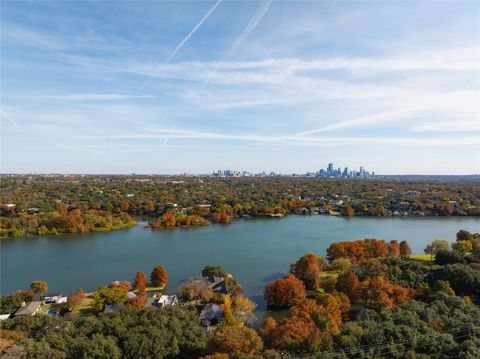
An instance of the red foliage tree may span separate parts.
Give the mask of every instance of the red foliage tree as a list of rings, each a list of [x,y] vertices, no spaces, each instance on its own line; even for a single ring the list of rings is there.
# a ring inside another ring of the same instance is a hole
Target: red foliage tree
[[[339,292],[343,292],[349,299],[352,303],[356,303],[358,299],[360,285],[360,281],[356,274],[352,272],[344,272],[339,275],[337,279],[336,288]]]
[[[412,251],[407,241],[404,241],[400,242],[400,257],[404,259],[409,257],[412,253]]]
[[[290,307],[305,300],[306,296],[305,286],[302,281],[301,281],[291,274],[288,274],[282,278],[267,284],[265,288],[265,300],[269,306],[280,308]]]
[[[168,276],[166,270],[163,266],[159,265],[155,267],[151,273],[150,280],[151,284],[155,286],[163,286],[167,284],[168,280]]]
[[[136,275],[133,287],[135,289],[141,289],[141,288],[145,289],[147,284],[147,280],[145,275],[144,272],[139,271],[139,272],[136,273]]]
[[[304,282],[307,288],[311,289],[315,289],[319,287],[320,282],[321,272],[326,266],[326,261],[321,257],[316,256],[314,253],[308,253],[303,256],[297,261],[291,264],[291,272],[298,278]]]
[[[365,306],[374,309],[380,309],[384,307],[390,308],[408,301],[412,294],[410,289],[391,283],[382,277],[375,277],[371,278],[368,278],[361,283],[359,291],[360,300],[364,303]]]
[[[387,251],[386,255],[390,257],[399,257],[400,255],[400,246],[397,240],[391,240],[387,246]]]

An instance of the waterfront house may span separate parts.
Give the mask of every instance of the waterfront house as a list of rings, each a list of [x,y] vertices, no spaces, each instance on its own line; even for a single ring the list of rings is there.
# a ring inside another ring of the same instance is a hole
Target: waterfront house
[[[38,313],[38,312],[40,308],[43,303],[40,301],[33,301],[27,304],[23,303],[22,302],[22,306],[15,312],[14,317],[23,316],[32,316]]]
[[[204,280],[214,292],[222,294],[228,294],[228,292],[225,285],[225,281],[223,277],[211,276],[207,278],[204,277]]]
[[[178,299],[176,295],[161,295],[153,304],[159,307],[170,306],[176,305],[178,303]]]
[[[58,304],[62,297],[62,295],[60,294],[46,294],[43,298],[44,303],[47,304]]]
[[[219,322],[224,316],[224,313],[220,306],[214,303],[208,303],[201,312],[200,315],[200,322],[202,326],[208,327]]]

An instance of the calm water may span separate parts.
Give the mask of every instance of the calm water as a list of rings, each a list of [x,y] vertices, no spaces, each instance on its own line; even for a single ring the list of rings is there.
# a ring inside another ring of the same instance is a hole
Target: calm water
[[[458,229],[480,232],[480,218],[346,218],[326,216],[298,216],[293,215],[280,219],[241,219],[228,226],[216,225],[185,229],[152,231],[143,229],[143,223],[126,230],[103,233],[51,236],[1,241],[1,293],[8,293],[28,287],[33,279],[47,280],[51,291],[58,291],[65,295],[80,287],[88,291],[94,291],[100,283],[108,283],[115,280],[133,280],[137,270],[149,274],[157,263],[166,266],[169,276],[168,292],[174,292],[182,281],[200,274],[202,268],[206,265],[221,265],[243,285],[247,295],[258,303],[257,318],[262,319],[265,313],[265,305],[263,301],[263,290],[266,282],[279,277],[288,271],[290,263],[308,251],[323,255],[330,242],[368,238],[408,240],[414,253],[422,253],[427,244],[438,238],[454,241]]]

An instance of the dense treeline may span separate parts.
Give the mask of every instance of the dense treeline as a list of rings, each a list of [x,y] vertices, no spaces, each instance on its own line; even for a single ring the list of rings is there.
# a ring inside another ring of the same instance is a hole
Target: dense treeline
[[[62,233],[69,233],[98,232],[114,230],[126,228],[132,226],[136,223],[126,212],[115,213],[99,210],[87,210],[82,212],[80,209],[73,209],[69,211],[65,208],[64,210],[59,209],[56,211],[45,213],[20,213],[18,217],[14,218],[8,217],[0,217],[0,237],[18,237],[28,235],[54,235]]]
[[[30,213],[37,222],[45,217],[54,217],[58,203],[65,204],[70,212],[79,209],[82,215],[92,210],[100,210],[116,215],[127,213],[132,216],[149,216],[151,228],[202,225],[209,222],[228,223],[236,216],[280,216],[290,212],[301,214],[323,213],[350,216],[387,216],[392,215],[433,216],[478,216],[480,212],[480,187],[474,182],[436,183],[402,181],[324,180],[309,178],[234,178],[134,176],[1,176],[2,198],[1,208],[3,236],[22,235],[28,220],[20,221],[20,216]],[[25,230],[25,234],[35,234],[34,231]],[[51,230],[46,224],[47,232]]]

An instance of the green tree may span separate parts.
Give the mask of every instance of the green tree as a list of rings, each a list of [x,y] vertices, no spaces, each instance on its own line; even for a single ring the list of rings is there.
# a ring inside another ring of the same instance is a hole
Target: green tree
[[[106,305],[119,305],[125,303],[127,296],[127,290],[122,287],[113,287],[109,288],[101,286],[97,290],[93,295],[93,307],[99,311],[103,311]]]
[[[48,284],[44,281],[39,280],[35,280],[31,283],[30,288],[35,294],[42,296],[41,295],[45,294],[48,290]]]
[[[468,253],[472,252],[473,248],[472,242],[467,240],[460,240],[458,241],[452,245],[452,248],[456,251],[464,255]]]
[[[441,250],[448,250],[450,247],[450,243],[446,240],[442,240],[439,239],[435,240],[426,247],[424,251],[425,253],[430,255],[432,260],[435,255]]]

